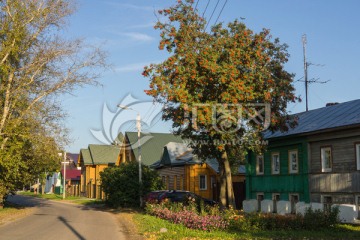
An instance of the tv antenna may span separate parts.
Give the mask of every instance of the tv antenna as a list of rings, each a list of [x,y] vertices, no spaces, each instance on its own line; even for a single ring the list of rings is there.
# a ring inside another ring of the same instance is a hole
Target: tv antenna
[[[308,80],[308,67],[311,65],[316,65],[307,61],[306,56],[306,49],[307,39],[306,34],[303,34],[302,39],[303,47],[304,65],[304,75],[305,89],[306,107],[306,111],[308,111],[308,85],[311,83],[317,83],[324,84],[331,80],[323,81],[319,81],[319,78],[316,79],[312,79]],[[318,65],[316,66],[324,66],[322,65],[316,64]]]

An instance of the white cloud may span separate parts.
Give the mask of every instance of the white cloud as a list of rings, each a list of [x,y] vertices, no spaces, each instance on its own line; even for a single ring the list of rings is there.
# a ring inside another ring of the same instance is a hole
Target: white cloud
[[[129,9],[145,11],[154,11],[155,8],[153,7],[148,6],[144,6],[132,4],[126,4],[122,3],[114,2],[107,1],[106,4],[116,7],[122,8],[125,9]]]
[[[117,72],[122,72],[120,73],[127,72],[138,72],[142,71],[147,64],[145,63],[134,63],[136,64],[131,64],[125,65],[115,68],[116,73]]]
[[[141,41],[145,42],[152,41],[154,38],[146,34],[141,33],[137,32],[130,32],[126,33],[122,33],[120,34],[128,37],[132,39],[132,40]]]
[[[147,62],[137,63],[129,64],[121,66],[115,68],[115,71],[120,73],[129,72],[142,72],[145,66],[147,66],[151,64],[149,63],[157,64],[155,63],[159,63],[159,61],[153,62]]]

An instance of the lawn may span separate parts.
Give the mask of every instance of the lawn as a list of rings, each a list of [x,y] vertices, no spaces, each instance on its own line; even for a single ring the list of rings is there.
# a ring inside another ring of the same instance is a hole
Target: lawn
[[[141,213],[134,213],[133,218],[137,226],[138,231],[147,239],[303,239],[301,240],[310,239],[360,239],[360,226],[356,226],[340,224],[335,228],[330,230],[314,231],[247,231],[239,232],[219,231],[207,232],[189,229],[181,225],[171,223],[165,220]]]
[[[23,192],[18,192],[19,195],[23,195],[28,196],[41,198],[46,199],[61,201],[65,201],[80,204],[85,205],[89,205],[98,204],[96,205],[104,204],[103,201],[99,200],[91,199],[83,197],[80,197],[68,196],[64,199],[63,200],[63,195],[55,194],[34,194],[33,192],[25,191],[21,191]]]

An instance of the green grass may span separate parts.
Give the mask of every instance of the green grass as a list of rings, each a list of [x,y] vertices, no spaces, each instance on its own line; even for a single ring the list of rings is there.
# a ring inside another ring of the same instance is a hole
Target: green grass
[[[139,232],[147,238],[152,239],[303,239],[301,240],[310,239],[360,239],[360,226],[340,224],[336,228],[332,229],[317,231],[250,231],[236,232],[222,231],[206,232],[198,230],[192,230],[180,225],[171,223],[167,221],[151,216],[144,214],[136,213],[133,218],[138,228]],[[160,228],[166,228],[168,232],[160,233]]]
[[[85,205],[91,205],[95,204],[98,205],[103,204],[103,201],[99,200],[91,199],[83,197],[66,196],[65,201]],[[64,201],[62,193],[61,195],[57,194],[34,194],[33,192],[25,191],[21,191],[23,192],[18,192],[19,195],[23,195],[28,196],[35,197],[52,200],[63,201]]]

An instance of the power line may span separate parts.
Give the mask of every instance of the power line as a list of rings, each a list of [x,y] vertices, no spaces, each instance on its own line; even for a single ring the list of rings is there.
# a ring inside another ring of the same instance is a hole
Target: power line
[[[221,0],[217,0],[216,6],[215,6],[214,10],[213,10],[211,15],[209,19],[205,28],[205,32],[210,22],[217,7],[220,1]]]
[[[208,0],[208,2],[202,15],[202,17],[203,19],[206,12],[210,2],[210,0]]]
[[[199,0],[197,0],[196,4],[194,9],[196,10],[199,2]]]
[[[225,0],[225,3],[224,3],[222,8],[214,24],[215,26],[216,24],[219,19],[220,15],[221,15],[224,8],[227,3],[228,0]]]

